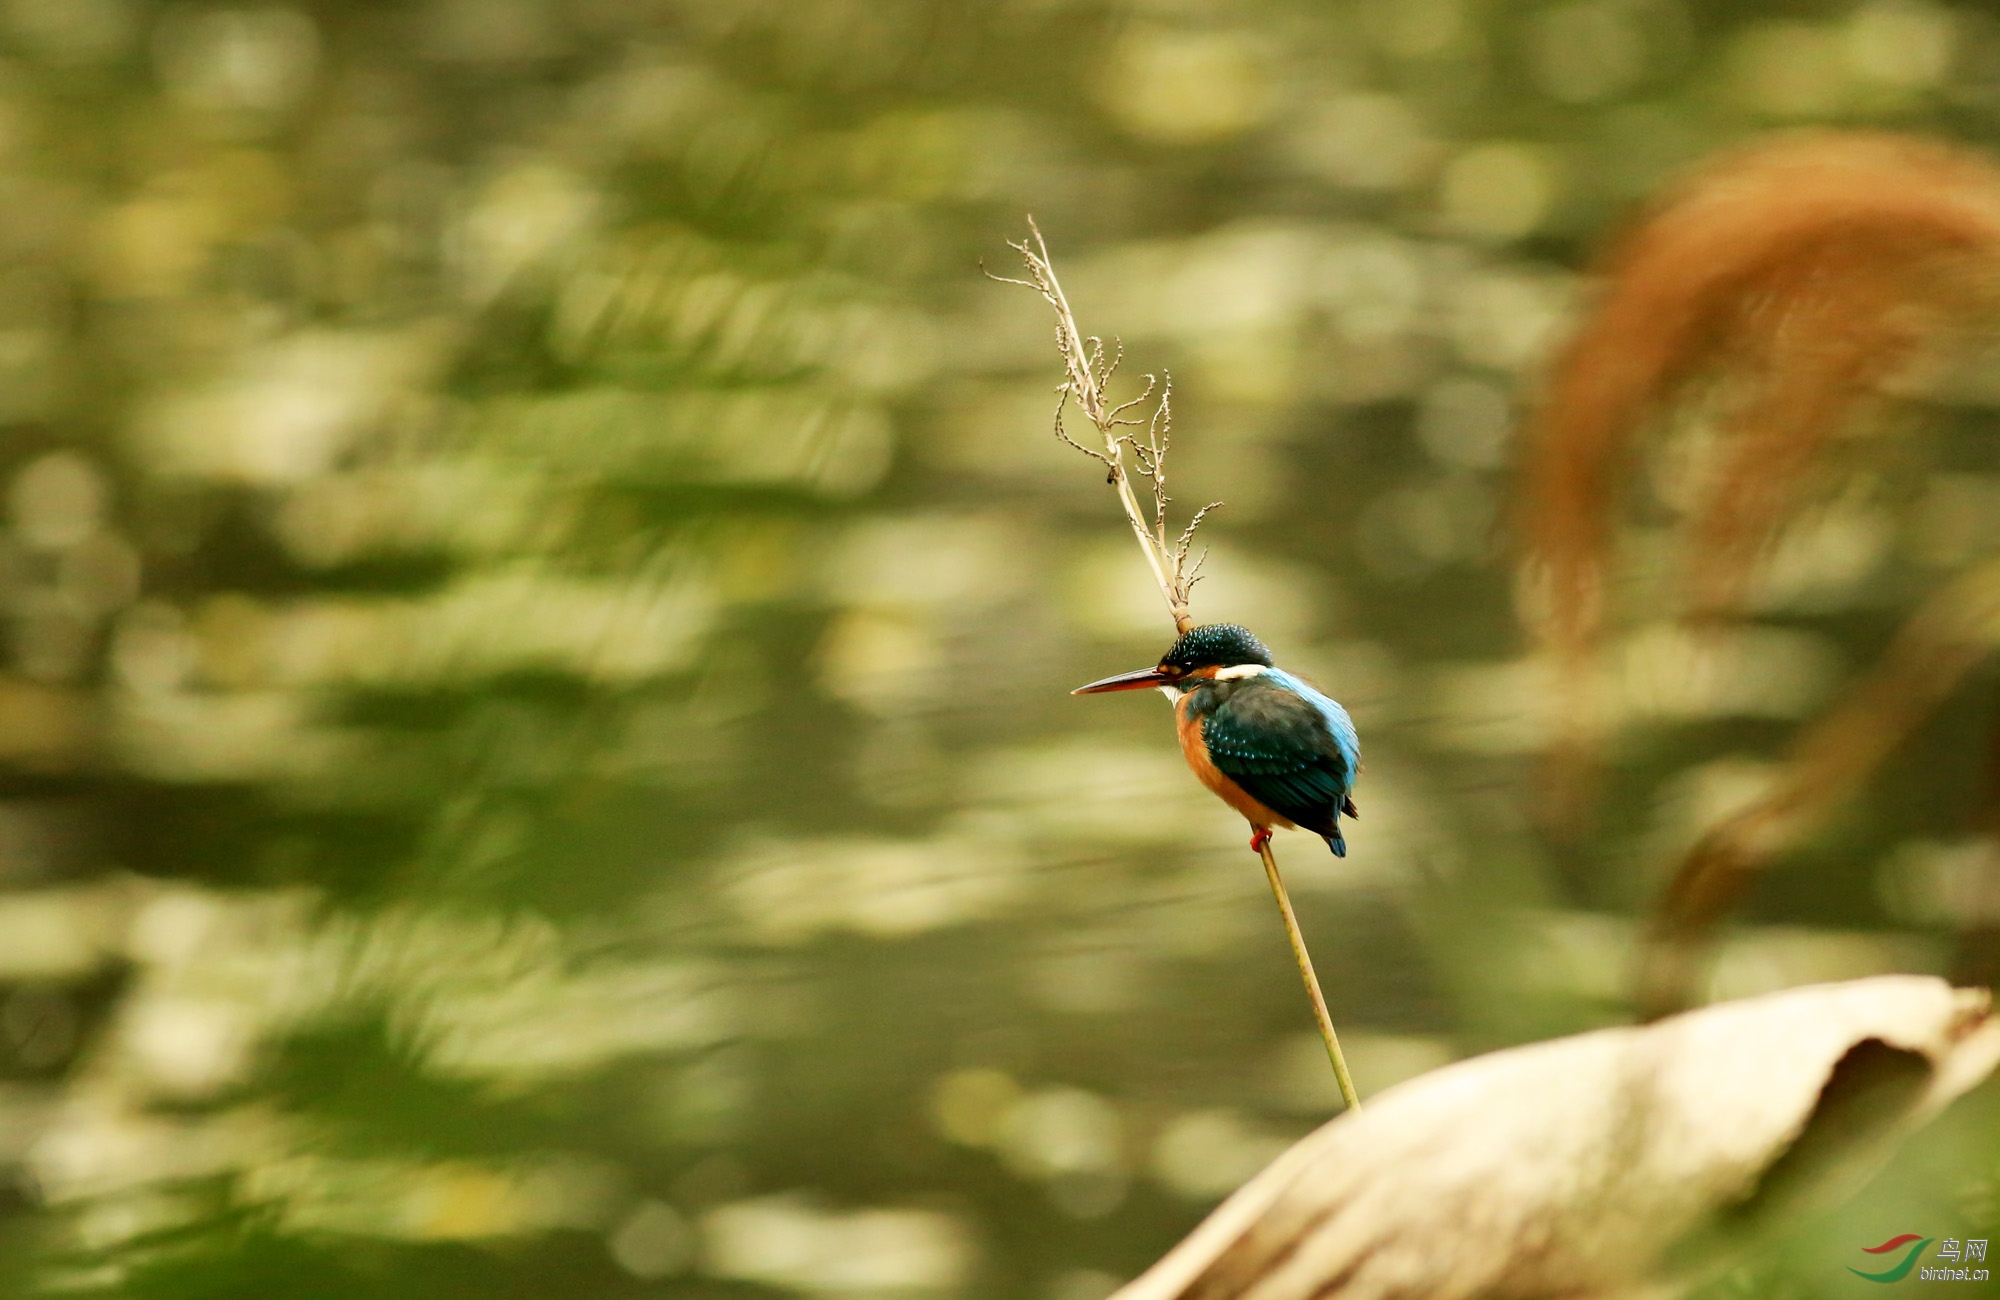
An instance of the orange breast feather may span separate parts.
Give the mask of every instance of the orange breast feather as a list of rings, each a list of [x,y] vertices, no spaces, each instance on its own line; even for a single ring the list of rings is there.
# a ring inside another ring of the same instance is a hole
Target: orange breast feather
[[[1204,785],[1256,826],[1292,828],[1295,824],[1253,798],[1230,778],[1218,770],[1210,759],[1201,735],[1201,721],[1190,714],[1193,694],[1189,693],[1176,701],[1175,710],[1178,737],[1187,763]]]

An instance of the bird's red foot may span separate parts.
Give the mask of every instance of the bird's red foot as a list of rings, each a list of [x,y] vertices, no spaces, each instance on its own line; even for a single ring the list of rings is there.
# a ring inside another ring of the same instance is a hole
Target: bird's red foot
[[[1272,838],[1272,830],[1267,827],[1257,827],[1250,840],[1250,847],[1252,851],[1261,854]]]

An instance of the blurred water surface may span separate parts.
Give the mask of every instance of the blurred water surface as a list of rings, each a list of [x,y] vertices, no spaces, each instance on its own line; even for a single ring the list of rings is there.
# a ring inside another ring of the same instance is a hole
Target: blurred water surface
[[[1171,629],[1099,477],[1047,432],[1057,365],[1041,303],[978,277],[1036,214],[1087,329],[1122,336],[1134,368],[1174,370],[1182,504],[1224,498],[1197,615],[1245,622],[1352,709],[1369,750],[1349,859],[1292,836],[1278,845],[1364,1093],[1474,1051],[1626,1018],[1632,933],[1676,849],[1758,792],[1790,729],[1834,698],[1935,578],[2000,545],[1994,392],[1908,397],[1913,430],[1774,567],[1762,622],[1699,644],[1658,617],[1642,571],[1608,681],[1620,731],[1594,835],[1565,848],[1532,830],[1530,760],[1550,725],[1546,682],[1523,656],[1503,539],[1516,416],[1579,302],[1581,269],[1638,198],[1702,152],[1775,126],[1876,122],[1988,142],[2000,129],[2000,24],[1972,4],[1229,0],[449,0],[301,5],[12,0],[0,5],[0,1114],[0,1265],[8,1292],[152,1297],[973,1296],[1098,1300],[1338,1101],[1243,827],[1184,773],[1157,699],[1071,700],[1069,686],[1156,658]],[[1984,793],[1990,678],[1958,696],[1840,832],[1762,886],[1716,972],[1718,997],[1889,969],[1945,970],[1960,936],[2000,925]],[[2000,1217],[2000,1121],[1987,1094],[1842,1220],[1763,1254],[1716,1293],[1797,1296],[1871,1226],[1979,1236]],[[1640,468],[1654,499],[1627,539],[1643,571],[1701,472],[1698,430]]]

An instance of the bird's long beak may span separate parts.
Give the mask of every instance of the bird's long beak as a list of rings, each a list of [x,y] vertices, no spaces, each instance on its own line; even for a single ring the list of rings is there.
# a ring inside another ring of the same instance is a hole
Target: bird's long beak
[[[1171,676],[1155,667],[1123,673],[1102,679],[1075,689],[1073,695],[1147,689],[1166,684],[1172,680]]]

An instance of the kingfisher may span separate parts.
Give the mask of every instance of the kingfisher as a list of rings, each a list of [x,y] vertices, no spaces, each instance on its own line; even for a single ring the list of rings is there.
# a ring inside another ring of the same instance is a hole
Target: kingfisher
[[[1274,827],[1303,828],[1321,836],[1337,858],[1347,854],[1339,817],[1359,815],[1351,794],[1360,762],[1359,738],[1346,709],[1305,681],[1276,667],[1267,647],[1245,628],[1230,623],[1194,627],[1181,635],[1155,666],[1113,676],[1077,688],[1072,694],[1090,694],[1158,687],[1173,705],[1180,744],[1188,764],[1203,784],[1251,822],[1251,849],[1262,852]]]

